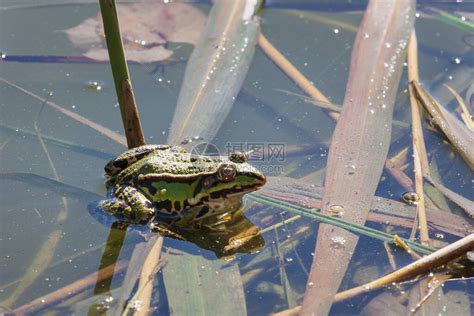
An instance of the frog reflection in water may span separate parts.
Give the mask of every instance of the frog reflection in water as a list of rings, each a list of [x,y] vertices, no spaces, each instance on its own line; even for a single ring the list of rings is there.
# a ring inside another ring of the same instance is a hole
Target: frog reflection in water
[[[107,213],[124,218],[128,223],[143,224],[152,222],[169,227],[189,228],[204,227],[212,230],[228,217],[241,210],[242,198],[245,194],[256,190],[265,184],[266,179],[264,175],[248,163],[246,154],[237,152],[231,154],[227,157],[221,156],[217,157],[205,156],[187,153],[184,148],[176,146],[160,145],[145,145],[127,151],[108,163],[105,168],[110,199],[101,201],[99,205]]]

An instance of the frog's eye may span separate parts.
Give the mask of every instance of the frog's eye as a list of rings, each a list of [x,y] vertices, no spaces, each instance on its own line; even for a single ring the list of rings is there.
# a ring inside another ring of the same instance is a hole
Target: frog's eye
[[[229,154],[229,160],[235,163],[244,163],[248,161],[248,154],[245,152],[233,152]]]
[[[237,171],[235,166],[228,164],[224,164],[220,166],[218,170],[218,177],[221,181],[226,182],[233,180],[235,178]]]

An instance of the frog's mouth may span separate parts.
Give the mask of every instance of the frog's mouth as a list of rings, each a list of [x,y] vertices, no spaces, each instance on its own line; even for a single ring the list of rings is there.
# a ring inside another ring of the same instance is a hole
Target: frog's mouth
[[[210,193],[210,198],[216,200],[214,199],[226,198],[224,199],[240,198],[244,195],[257,190],[263,185],[259,183],[253,183],[255,184],[243,185],[235,185],[229,188],[226,188],[216,191]]]

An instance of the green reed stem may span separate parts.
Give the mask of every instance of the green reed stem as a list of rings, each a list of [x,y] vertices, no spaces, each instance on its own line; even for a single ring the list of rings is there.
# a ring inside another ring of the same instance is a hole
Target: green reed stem
[[[257,194],[249,194],[248,196],[253,200],[284,209],[302,216],[309,217],[321,222],[333,225],[355,233],[361,234],[384,241],[392,243],[394,239],[394,235],[379,231],[368,227],[347,222],[339,218],[334,217],[322,214],[314,209],[309,209],[293,205],[289,203],[277,200]],[[415,251],[421,254],[430,254],[436,250],[433,249],[407,239],[401,238],[404,241]]]
[[[116,4],[114,0],[100,0],[100,5],[106,40],[112,72],[114,80],[116,92],[120,107],[122,119],[129,149],[145,144],[143,133],[141,126],[137,108],[126,61],[121,34]]]

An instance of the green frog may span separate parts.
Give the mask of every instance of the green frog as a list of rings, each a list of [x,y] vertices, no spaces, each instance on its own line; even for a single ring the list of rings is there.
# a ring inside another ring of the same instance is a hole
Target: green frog
[[[266,183],[266,177],[254,167],[249,164],[246,153],[234,152],[226,156],[206,156],[188,153],[184,148],[178,146],[160,145],[144,145],[127,151],[112,160],[105,166],[105,170],[110,199],[102,201],[98,204],[106,213],[125,218],[128,222],[140,224],[154,221],[181,226],[198,222],[215,215],[232,214],[241,208],[242,198],[245,194],[257,190]]]

